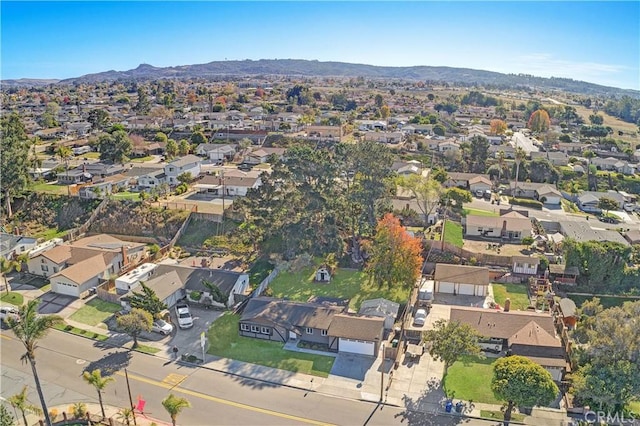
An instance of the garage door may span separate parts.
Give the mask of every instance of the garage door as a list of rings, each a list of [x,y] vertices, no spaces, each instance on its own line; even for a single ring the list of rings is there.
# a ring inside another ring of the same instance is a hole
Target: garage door
[[[438,284],[438,288],[437,292],[442,293],[446,293],[453,294],[454,290],[454,285],[453,283],[443,282],[439,282]]]
[[[458,289],[458,294],[465,295],[474,295],[475,293],[475,285],[471,284],[459,284]]]
[[[79,297],[78,291],[78,287],[70,284],[52,281],[51,284],[51,291],[60,294],[67,295],[75,297]]]
[[[340,338],[339,341],[339,352],[345,352],[361,354],[374,356],[375,346],[374,342],[363,341]]]
[[[475,292],[476,290],[476,296],[486,296],[487,290],[487,286],[477,285],[479,286],[474,286],[476,287]]]

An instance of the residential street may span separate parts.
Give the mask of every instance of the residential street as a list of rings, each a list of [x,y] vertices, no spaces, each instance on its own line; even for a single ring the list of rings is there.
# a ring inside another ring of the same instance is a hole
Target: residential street
[[[54,331],[41,342],[37,351],[38,371],[50,406],[67,406],[77,401],[96,402],[96,391],[82,380],[81,373],[86,369],[101,368],[104,375],[112,374],[116,381],[109,384],[104,394],[105,404],[121,408],[129,405],[124,370],[125,366],[128,371],[134,404],[139,396],[146,401],[145,415],[167,423],[170,419],[161,405],[161,400],[171,392],[188,399],[193,406],[181,414],[178,421],[184,425],[226,424],[249,424],[272,425],[301,424],[385,425],[396,424],[436,425],[471,424],[493,424],[483,421],[411,412],[399,408],[386,406],[381,409],[372,403],[332,397],[321,394],[230,375],[208,369],[179,365],[160,358],[116,348],[104,347],[90,340]],[[25,383],[30,387],[30,401],[37,403],[30,367],[19,360],[24,348],[4,329],[1,336],[2,373],[1,392],[4,397],[19,392]]]

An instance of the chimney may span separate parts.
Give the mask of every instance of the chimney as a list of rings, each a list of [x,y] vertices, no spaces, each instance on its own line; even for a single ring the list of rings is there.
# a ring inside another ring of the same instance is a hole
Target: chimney
[[[504,305],[504,312],[509,312],[510,310],[510,305],[511,303],[510,298],[506,298]]]
[[[128,260],[128,254],[126,245],[122,245],[121,247],[121,251],[123,259],[122,263],[123,265],[123,267],[128,265],[129,261]]]

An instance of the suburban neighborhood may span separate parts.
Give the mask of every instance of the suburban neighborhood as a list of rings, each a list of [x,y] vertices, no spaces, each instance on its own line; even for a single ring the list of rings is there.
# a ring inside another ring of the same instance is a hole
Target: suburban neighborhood
[[[562,90],[540,84],[518,85],[336,74],[302,75],[262,71],[182,77],[166,77],[158,68],[142,64],[137,78],[113,77],[110,72],[48,83],[10,82],[1,84],[2,190],[0,224],[0,295],[3,378],[0,425],[175,424],[192,409],[191,424],[341,424],[529,424],[533,425],[638,424],[640,417],[640,186],[639,95],[605,95],[576,81]]]

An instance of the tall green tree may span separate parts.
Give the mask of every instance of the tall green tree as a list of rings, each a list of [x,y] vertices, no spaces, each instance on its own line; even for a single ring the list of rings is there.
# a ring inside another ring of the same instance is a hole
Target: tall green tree
[[[517,190],[521,163],[526,159],[526,153],[522,147],[518,146],[517,146],[515,150],[515,161],[516,167],[515,180],[515,184],[514,189],[516,189]]]
[[[121,316],[117,318],[117,323],[118,327],[123,329],[125,333],[129,334],[133,339],[132,350],[138,346],[138,337],[143,331],[148,333],[151,329],[153,321],[152,315],[148,312],[142,309],[137,308],[133,308],[130,313]]]
[[[498,360],[494,365],[494,369],[491,387],[496,398],[507,402],[504,414],[504,424],[508,426],[513,409],[518,406],[531,407],[548,405],[554,400],[559,391],[550,373],[541,366],[523,356],[509,356]]]
[[[106,110],[97,108],[91,110],[88,115],[87,120],[92,126],[92,130],[102,131],[110,125],[111,118],[109,114]]]
[[[178,155],[183,156],[188,155],[191,149],[191,145],[188,140],[184,139],[181,139],[178,144]]]
[[[542,133],[548,131],[550,127],[550,119],[549,115],[547,111],[542,109],[538,109],[532,113],[529,119],[527,127],[533,132]]]
[[[397,286],[408,288],[412,287],[420,275],[423,260],[421,256],[422,248],[420,240],[408,234],[406,230],[400,223],[398,219],[391,214],[386,214],[379,222],[370,252],[370,258],[366,270],[372,281],[376,281],[379,287],[386,286],[390,288]]]
[[[618,202],[614,199],[609,197],[603,196],[598,200],[597,207],[605,212],[607,215],[609,211],[619,209],[619,206]]]
[[[207,138],[206,137],[202,131],[195,131],[191,136],[191,143],[195,145],[199,145],[207,142]]]
[[[138,87],[137,91],[138,95],[138,100],[134,108],[134,109],[138,114],[145,115],[149,113],[151,109],[151,103],[150,103],[146,89],[142,87]]]
[[[445,373],[462,355],[481,356],[481,349],[478,343],[480,337],[476,331],[472,327],[467,324],[440,319],[434,323],[433,328],[423,333],[423,340],[430,344],[429,354],[435,359],[444,363]]]
[[[433,179],[424,177],[420,175],[412,174],[408,176],[400,176],[397,181],[398,186],[408,191],[417,202],[418,207],[424,218],[424,226],[428,227],[428,218],[435,210],[439,204],[443,190],[441,184],[437,181]]]
[[[31,142],[27,136],[25,128],[18,114],[12,113],[7,116],[5,114],[0,120],[0,127],[1,131],[0,136],[0,165],[2,184],[2,194],[7,217],[11,218],[13,216],[12,205],[13,198],[23,194],[27,189],[31,181],[29,171],[32,161],[29,155],[29,150]]]
[[[141,287],[141,292],[137,291],[134,291],[129,298],[129,303],[132,308],[139,308],[151,314],[154,319],[164,310],[167,309],[167,305],[160,300],[154,290],[141,281],[140,283]]]
[[[106,418],[104,407],[103,403],[102,394],[107,385],[115,380],[113,377],[102,377],[101,371],[100,369],[96,369],[90,372],[88,371],[83,371],[83,378],[88,384],[92,386],[96,389],[103,419]]]
[[[28,302],[19,308],[19,321],[13,318],[9,317],[7,322],[20,342],[24,345],[26,352],[21,356],[21,360],[28,361],[31,367],[37,392],[39,397],[46,424],[51,425],[51,421],[37,371],[35,351],[38,341],[47,335],[50,329],[63,321],[61,317],[54,315],[38,315],[39,300],[35,299]]]
[[[488,152],[489,144],[488,140],[484,137],[480,136],[475,136],[470,140],[471,158],[472,162],[472,166],[471,170],[475,173],[486,173],[486,163],[488,156]]]
[[[598,298],[584,302],[579,311],[580,318],[573,336],[580,344],[575,352],[577,361],[580,366],[573,376],[573,392],[584,404],[591,404],[599,409],[620,412],[634,398],[640,393],[640,331],[636,324],[640,315],[640,302],[626,302],[621,306],[603,309]]]
[[[97,145],[98,150],[100,153],[100,159],[104,161],[110,161],[114,163],[120,163],[122,164],[131,153],[133,148],[132,142],[125,131],[117,130],[112,133],[103,134],[98,138]]]
[[[192,407],[190,403],[186,398],[177,397],[173,394],[169,394],[162,402],[163,406],[170,416],[173,426],[177,426],[176,425],[177,416],[186,408]]]
[[[0,405],[0,426],[14,426],[15,424],[15,420],[13,416],[9,411],[5,405]]]
[[[25,426],[29,426],[26,416],[27,413],[32,413],[38,415],[42,414],[42,410],[38,407],[30,403],[28,399],[27,390],[27,386],[25,385],[20,392],[14,395],[10,396],[7,400],[12,407],[20,412],[22,416]]]
[[[595,158],[597,156],[596,155],[593,151],[589,150],[584,150],[582,156],[587,159],[587,186],[589,191],[593,188],[597,188],[597,184],[592,183],[592,178],[591,159]]]
[[[168,139],[165,148],[166,156],[169,158],[174,158],[178,153],[178,149],[179,151],[178,145],[174,139]]]

